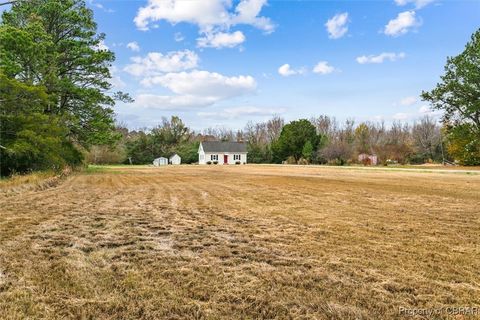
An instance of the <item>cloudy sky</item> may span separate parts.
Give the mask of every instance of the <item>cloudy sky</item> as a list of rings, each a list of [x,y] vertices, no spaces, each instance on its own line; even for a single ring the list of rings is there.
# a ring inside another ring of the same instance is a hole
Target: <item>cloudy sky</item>
[[[388,123],[395,119],[411,121],[430,111],[418,97],[421,91],[433,87],[442,73],[446,57],[460,53],[473,32],[480,27],[480,1],[426,0],[317,1],[261,0],[126,0],[120,1],[88,0],[88,5],[94,10],[100,31],[107,35],[104,45],[116,53],[117,60],[112,70],[116,88],[130,93],[136,103],[116,106],[117,118],[132,128],[153,127],[162,116],[179,115],[187,124],[196,129],[214,126],[241,128],[249,120],[260,121],[277,114],[289,120],[323,114],[335,116],[340,120],[353,117],[358,121],[383,119]]]

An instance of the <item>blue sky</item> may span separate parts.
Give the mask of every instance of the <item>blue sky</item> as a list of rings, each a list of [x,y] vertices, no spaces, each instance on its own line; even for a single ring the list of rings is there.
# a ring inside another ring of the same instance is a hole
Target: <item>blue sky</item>
[[[433,88],[442,73],[446,57],[460,53],[473,32],[480,28],[480,1],[411,0],[353,1],[193,0],[159,0],[117,1],[87,0],[88,4],[94,11],[99,31],[106,33],[105,46],[115,52],[117,59],[113,68],[115,88],[129,93],[137,102],[130,104],[120,104],[115,107],[118,119],[132,128],[151,127],[158,123],[162,116],[179,115],[189,126],[198,129],[214,126],[223,126],[236,129],[244,126],[247,121],[262,121],[277,113],[288,120],[324,114],[334,116],[338,119],[354,118],[357,122],[369,120],[384,120],[387,124],[394,120],[412,121],[430,112],[425,103],[419,100],[420,91]]]

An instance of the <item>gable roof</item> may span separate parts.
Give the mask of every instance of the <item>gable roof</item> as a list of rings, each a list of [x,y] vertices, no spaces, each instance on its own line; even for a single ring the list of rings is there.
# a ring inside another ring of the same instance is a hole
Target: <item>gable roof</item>
[[[223,152],[236,153],[234,152],[242,153],[246,153],[247,151],[246,144],[242,142],[232,142],[212,141],[205,141],[201,143],[203,148],[204,152]]]
[[[180,158],[182,158],[176,153],[172,155],[169,157],[170,160],[174,157],[176,156]]]

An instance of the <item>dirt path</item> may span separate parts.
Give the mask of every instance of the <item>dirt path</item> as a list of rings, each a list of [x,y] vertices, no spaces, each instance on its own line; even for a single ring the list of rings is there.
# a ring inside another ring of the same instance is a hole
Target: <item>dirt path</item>
[[[480,208],[480,176],[443,173],[397,172],[278,166],[182,166],[159,168],[116,168],[94,173],[73,176],[61,185],[47,190],[0,196],[0,312],[2,318],[159,319],[212,318],[358,319],[405,318],[397,312],[400,307],[433,308],[445,306],[480,306]]]

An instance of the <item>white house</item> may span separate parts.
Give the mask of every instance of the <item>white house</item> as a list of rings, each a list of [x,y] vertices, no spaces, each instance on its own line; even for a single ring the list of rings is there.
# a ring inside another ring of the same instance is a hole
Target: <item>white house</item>
[[[200,142],[200,144],[198,152],[199,156],[199,164],[247,164],[247,151],[246,144],[241,142],[232,142],[210,141]]]
[[[180,165],[181,163],[181,157],[177,154],[172,155],[169,159],[169,163],[173,165]]]
[[[164,157],[158,157],[160,158],[156,158],[153,162],[153,165],[156,166],[168,165],[168,159]]]

